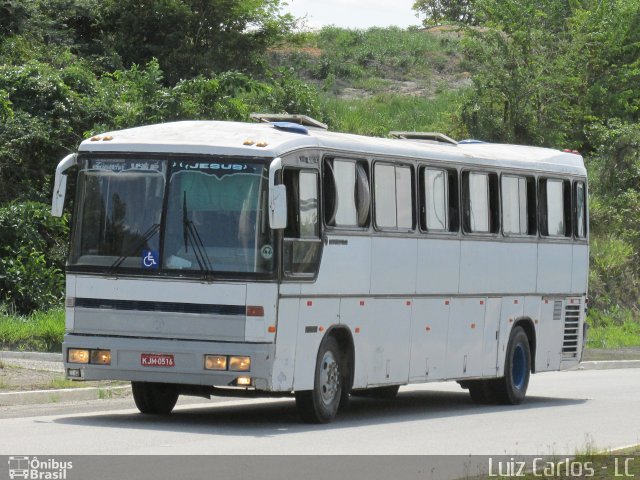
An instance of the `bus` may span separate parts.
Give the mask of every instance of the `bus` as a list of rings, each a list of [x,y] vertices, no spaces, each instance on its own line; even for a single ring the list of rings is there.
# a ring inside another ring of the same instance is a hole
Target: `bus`
[[[63,347],[66,376],[74,380],[131,380],[135,406],[144,414],[170,414],[180,395],[237,395],[294,396],[303,421],[330,422],[353,395],[393,398],[401,385],[456,380],[478,403],[519,404],[524,400],[531,374],[575,367],[581,360],[584,339],[588,266],[587,176],[582,157],[575,152],[473,141],[457,142],[441,134],[393,131],[390,139],[329,132],[324,124],[305,116],[255,115],[256,122],[186,121],[145,126],[95,135],[58,164],[51,213],[62,216],[68,175],[72,174],[74,195],[70,249],[66,270],[66,330]]]

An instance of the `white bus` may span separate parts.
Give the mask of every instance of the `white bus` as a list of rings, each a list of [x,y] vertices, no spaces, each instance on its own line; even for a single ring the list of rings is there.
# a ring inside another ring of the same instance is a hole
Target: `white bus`
[[[395,138],[384,139],[329,132],[323,124],[299,115],[292,119],[258,116],[259,123],[189,121],[140,127],[94,136],[57,166],[52,214],[62,214],[68,169],[75,167],[75,196],[70,254],[66,271],[66,333],[63,347],[66,375],[73,380],[131,380],[135,403],[143,414],[169,414],[179,395],[294,395],[304,421],[330,422],[352,394],[393,397],[403,384],[456,380],[476,402],[522,403],[531,373],[569,368],[578,364],[582,356],[588,267],[587,178],[581,155],[549,149],[468,141],[458,143],[442,135],[395,132]]]

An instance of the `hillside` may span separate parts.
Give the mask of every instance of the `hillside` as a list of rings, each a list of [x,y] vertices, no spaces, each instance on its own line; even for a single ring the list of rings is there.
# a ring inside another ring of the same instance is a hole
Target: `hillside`
[[[327,122],[335,130],[374,135],[384,135],[391,130],[445,130],[449,132],[453,128],[450,117],[455,112],[465,88],[471,84],[470,65],[464,61],[460,46],[461,33],[458,28],[444,28],[422,29],[374,28],[364,31],[327,27],[315,33],[301,33],[291,36],[288,43],[269,50],[269,61],[272,68],[291,69],[302,80],[313,85],[319,90]]]

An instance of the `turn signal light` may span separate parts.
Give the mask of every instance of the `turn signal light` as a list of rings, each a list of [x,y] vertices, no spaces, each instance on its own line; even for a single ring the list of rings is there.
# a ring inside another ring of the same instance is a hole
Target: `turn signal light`
[[[110,365],[111,361],[111,354],[109,350],[91,350],[90,359],[90,364],[106,365]]]

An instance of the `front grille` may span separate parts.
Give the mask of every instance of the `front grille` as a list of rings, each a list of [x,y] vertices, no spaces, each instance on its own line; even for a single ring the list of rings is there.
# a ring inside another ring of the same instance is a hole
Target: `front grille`
[[[580,305],[567,304],[565,308],[564,331],[562,354],[562,359],[573,359],[578,357],[579,342],[580,310]]]

